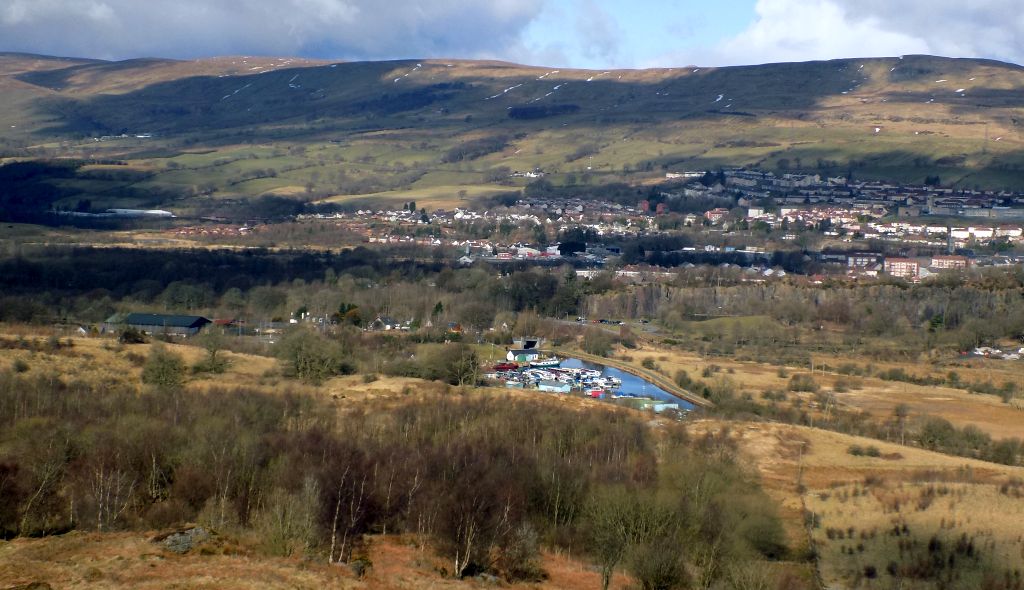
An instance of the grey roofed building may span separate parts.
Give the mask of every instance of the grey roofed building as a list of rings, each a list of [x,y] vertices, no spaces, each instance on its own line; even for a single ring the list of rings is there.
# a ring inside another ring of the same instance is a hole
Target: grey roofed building
[[[161,334],[183,336],[192,336],[201,331],[211,320],[201,316],[139,313],[130,313],[126,315],[116,314],[105,321],[103,327],[104,331],[116,331],[123,328],[128,327],[150,334]]]

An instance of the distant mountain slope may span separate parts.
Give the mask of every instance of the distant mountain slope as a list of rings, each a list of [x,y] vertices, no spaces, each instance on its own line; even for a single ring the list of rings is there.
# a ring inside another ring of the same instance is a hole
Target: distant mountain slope
[[[106,62],[0,54],[0,153],[19,157],[50,156],[139,159],[144,167],[166,163],[151,161],[202,148],[222,151],[230,146],[261,144],[318,149],[330,143],[362,146],[351,156],[391,169],[418,167],[436,183],[486,185],[489,170],[542,168],[550,172],[626,177],[655,176],[669,169],[741,165],[917,180],[936,173],[951,182],[999,187],[1019,183],[1024,169],[1024,67],[983,60],[913,56],[717,68],[587,71],[523,66],[498,62],[447,60],[335,63],[269,58],[235,57],[185,62],[159,59]],[[227,186],[212,178],[218,194],[243,194],[309,184],[267,181],[257,187]],[[88,144],[94,137],[143,134],[148,141]],[[340,184],[322,187],[314,180],[314,192],[346,194]]]
[[[62,99],[41,109],[76,108],[107,124],[105,129],[68,129],[69,133],[111,131],[130,123],[168,132],[250,125],[311,115],[331,119],[378,119],[383,116],[428,117],[444,109],[442,120],[472,115],[497,122],[517,113],[524,119],[563,114],[576,123],[615,120],[657,120],[699,117],[789,115],[805,120],[814,113],[849,107],[861,115],[887,116],[902,104],[932,105],[931,118],[943,119],[958,114],[977,114],[994,109],[1024,108],[1024,68],[998,62],[911,56],[904,58],[830,61],[721,68],[686,68],[614,71],[557,70],[491,62],[398,61],[331,64],[264,58],[227,58],[189,62],[150,60],[78,63],[66,68],[47,67],[13,75],[20,81],[60,93]],[[167,109],[187,116],[166,118]],[[569,104],[579,109],[559,110],[558,106]]]

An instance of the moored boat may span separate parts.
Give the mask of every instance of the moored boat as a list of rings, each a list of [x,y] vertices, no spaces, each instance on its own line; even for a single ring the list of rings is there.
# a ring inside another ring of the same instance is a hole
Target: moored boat
[[[557,367],[561,364],[561,360],[558,357],[552,356],[547,358],[534,360],[529,363],[531,367],[540,368],[548,368]]]

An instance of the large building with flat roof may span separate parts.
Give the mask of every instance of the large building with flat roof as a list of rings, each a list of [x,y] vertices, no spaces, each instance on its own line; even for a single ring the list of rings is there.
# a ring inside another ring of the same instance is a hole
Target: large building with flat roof
[[[110,317],[103,324],[104,331],[111,332],[121,330],[129,327],[144,333],[153,335],[192,336],[200,332],[211,320],[201,316],[140,313],[130,313],[126,315],[118,314]]]

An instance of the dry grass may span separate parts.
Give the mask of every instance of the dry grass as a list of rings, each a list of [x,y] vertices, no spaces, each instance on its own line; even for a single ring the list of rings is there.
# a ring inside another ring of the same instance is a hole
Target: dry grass
[[[25,376],[41,375],[55,376],[68,380],[74,379],[96,383],[141,385],[141,367],[154,344],[119,344],[113,338],[61,337],[60,342],[72,341],[72,346],[55,351],[33,351],[18,349],[0,349],[0,369],[21,359],[29,366]],[[220,354],[228,363],[228,369],[221,375],[199,375],[192,378],[189,386],[200,390],[216,385],[252,386],[257,388],[277,385],[266,378],[277,366],[277,361],[271,358],[224,351]],[[197,346],[171,343],[164,345],[171,351],[180,355],[188,366],[193,366],[205,358],[206,352]],[[0,337],[9,340],[20,337],[30,341],[46,341],[45,332],[37,328],[6,327]]]
[[[811,530],[821,559],[823,577],[829,584],[870,588],[890,588],[894,577],[888,570],[890,563],[909,565],[912,555],[924,555],[944,561],[942,570],[950,571],[948,554],[960,561],[962,583],[975,587],[980,586],[982,569],[1019,568],[1024,557],[1024,544],[1020,532],[1020,524],[1024,519],[1024,499],[1001,493],[996,485],[968,483],[945,483],[940,478],[937,483],[880,482],[871,485],[853,484],[807,494],[807,507],[817,516],[818,526]],[[904,580],[902,588],[934,588],[934,581]],[[878,578],[873,581],[864,575],[872,567]]]
[[[889,419],[897,405],[906,404],[913,414],[926,414],[943,418],[960,427],[970,424],[977,426],[996,439],[1024,436],[1024,412],[1001,401],[997,396],[972,394],[960,389],[936,386],[925,386],[866,377],[851,377],[829,372],[821,373],[816,370],[813,377],[823,390],[835,389],[837,382],[855,382],[857,387],[835,395],[836,401],[843,406],[866,411],[880,418]],[[802,372],[807,374],[808,368],[785,367],[781,374],[778,366],[761,363],[736,361],[726,357],[703,357],[695,353],[651,346],[644,346],[636,350],[623,351],[620,356],[629,356],[632,364],[639,367],[646,358],[655,361],[664,375],[672,378],[678,370],[685,370],[691,378],[709,380],[701,374],[712,367],[720,368],[714,375],[724,375],[735,383],[738,390],[758,393],[769,389],[786,390],[791,375]],[[1018,382],[1024,378],[1024,363],[985,361],[971,363],[966,367],[955,367],[964,382],[988,380]],[[869,363],[860,359],[815,356],[815,365],[827,364],[833,368],[849,361],[864,367]],[[873,363],[876,369],[901,368],[912,374],[925,375],[918,364],[910,363]]]
[[[207,392],[215,389],[240,387],[271,394],[279,394],[283,392],[301,393],[331,399],[343,412],[371,404],[376,410],[446,393],[454,395],[528,397],[539,401],[585,411],[603,410],[621,411],[620,407],[576,396],[554,396],[533,390],[517,390],[502,388],[456,388],[444,383],[413,378],[374,375],[368,380],[367,375],[359,374],[334,377],[318,386],[283,377],[280,360],[272,357],[223,351],[218,355],[227,362],[227,369],[220,374],[207,373],[187,375],[186,388],[198,392]],[[141,379],[142,367],[152,348],[153,343],[124,345],[109,337],[60,337],[61,343],[71,341],[73,346],[52,352],[0,347],[0,370],[11,369],[19,360],[29,367],[23,373],[26,377],[41,376],[106,384],[142,387]],[[0,333],[0,339],[11,341],[19,338],[43,344],[50,335],[57,335],[62,332],[32,326],[6,325]],[[194,366],[206,358],[205,350],[192,344],[176,343],[162,343],[168,350],[181,356],[187,366]]]
[[[726,422],[718,420],[700,420],[690,424],[691,433],[695,436],[728,428],[741,456],[760,476],[767,492],[778,502],[791,547],[807,549],[809,543],[804,523],[804,503],[817,512],[820,501],[831,501],[829,510],[836,510],[836,490],[862,488],[865,480],[884,482],[879,488],[919,497],[923,481],[962,481],[955,485],[962,489],[963,500],[958,503],[956,521],[970,525],[970,532],[985,530],[996,540],[1003,556],[1018,566],[1024,559],[1024,554],[1011,555],[1019,540],[1019,514],[1024,514],[1024,500],[999,496],[997,487],[1016,478],[1024,478],[1024,468],[1004,466],[805,427],[780,424]],[[885,511],[885,493],[878,494],[884,500],[873,502],[866,498],[853,509],[853,504],[843,506],[841,515],[831,512],[822,516],[821,530],[814,531],[815,544],[828,527],[841,528],[856,527],[858,532],[868,526],[879,527],[893,516]],[[852,567],[838,545],[822,550],[820,567],[830,587],[850,587]],[[926,544],[931,535],[945,532],[940,525],[954,519],[933,509],[912,517],[914,534]],[[879,447],[881,457],[851,456],[847,449],[854,445]],[[883,573],[888,560],[874,564]],[[880,555],[890,548],[881,544],[876,551]]]
[[[347,566],[326,564],[324,560],[288,559],[261,556],[253,552],[244,540],[218,538],[185,555],[173,554],[150,542],[151,535],[132,533],[71,533],[63,536],[0,542],[0,586],[4,587],[38,581],[45,582],[56,588],[202,588],[235,589],[262,588],[425,589],[494,587],[493,583],[476,580],[455,580],[442,577],[439,571],[444,564],[428,549],[422,548],[402,537],[371,538],[369,556],[373,565],[363,579],[358,579]],[[564,555],[544,553],[541,565],[548,574],[548,580],[530,587],[546,590],[600,587],[599,575],[581,562]],[[616,590],[626,588],[630,580],[618,574],[611,585]]]

